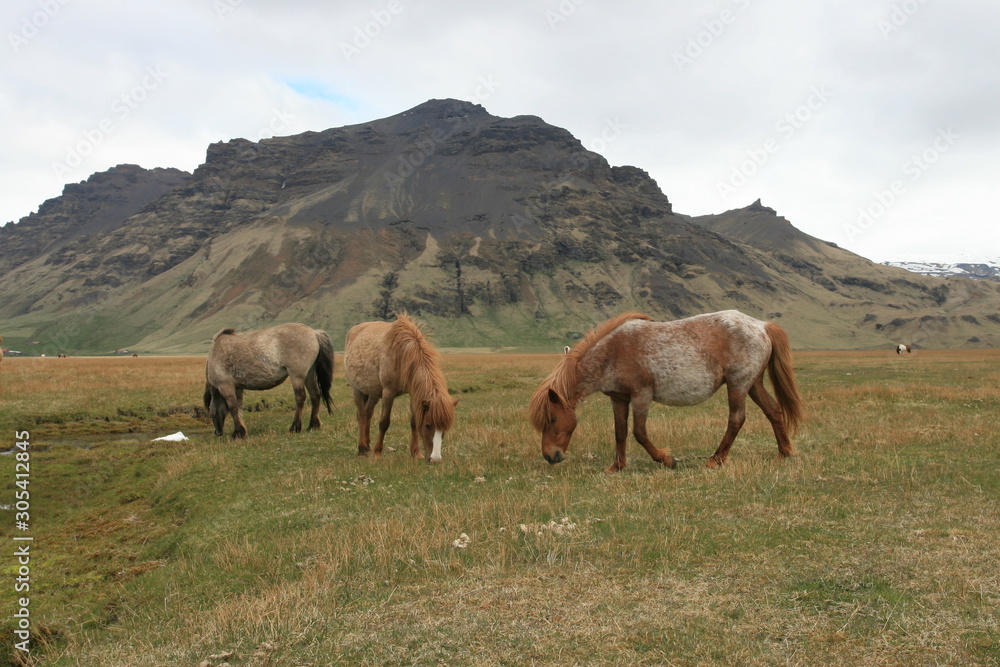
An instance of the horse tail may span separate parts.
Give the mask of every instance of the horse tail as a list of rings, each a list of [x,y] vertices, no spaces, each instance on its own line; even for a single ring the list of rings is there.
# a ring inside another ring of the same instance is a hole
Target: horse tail
[[[790,435],[794,434],[802,417],[802,400],[798,392],[793,368],[791,362],[791,346],[787,335],[783,329],[773,322],[769,322],[764,326],[771,341],[772,351],[768,363],[768,369],[776,399],[783,414],[786,427]]]
[[[206,381],[205,390],[203,396],[203,403],[206,410],[209,410],[211,406],[212,394],[212,388],[210,384]]]
[[[323,400],[328,410],[328,414],[332,414],[332,399],[330,394],[330,390],[332,383],[334,368],[334,353],[331,339],[327,333],[322,331],[317,331],[317,339],[319,343],[320,349],[314,364],[318,383],[320,388]]]

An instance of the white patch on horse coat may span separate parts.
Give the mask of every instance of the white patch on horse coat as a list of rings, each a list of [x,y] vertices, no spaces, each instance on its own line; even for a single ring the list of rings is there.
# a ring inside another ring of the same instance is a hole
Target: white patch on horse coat
[[[762,322],[733,309],[669,322],[629,320],[597,345],[619,336],[634,338],[637,348],[633,358],[625,361],[638,363],[653,380],[653,400],[658,403],[676,406],[696,405],[708,399],[725,383],[746,392],[771,354],[770,340]],[[616,387],[614,378],[621,376],[617,369],[608,366],[598,384],[599,391],[622,391],[625,387]],[[730,351],[736,363],[720,364],[714,349],[720,345],[719,335],[729,338],[722,347]]]
[[[440,430],[435,430],[433,438],[433,447],[429,462],[436,463],[442,461],[442,445],[443,435]]]

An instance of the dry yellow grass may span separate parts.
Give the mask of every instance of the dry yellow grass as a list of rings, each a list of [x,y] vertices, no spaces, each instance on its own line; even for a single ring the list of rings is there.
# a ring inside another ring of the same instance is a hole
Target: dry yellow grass
[[[600,395],[585,402],[567,462],[548,467],[525,417],[526,399],[559,358],[555,355],[443,355],[449,386],[461,403],[439,467],[411,461],[405,447],[406,402],[398,407],[392,447],[380,460],[357,458],[353,406],[338,367],[334,385],[335,413],[318,433],[286,434],[292,391],[286,386],[246,396],[263,409],[248,415],[249,439],[215,439],[206,420],[172,408],[198,405],[203,381],[202,359],[5,360],[0,376],[5,430],[32,421],[39,536],[47,552],[37,565],[38,659],[65,665],[193,664],[230,651],[233,665],[531,664],[684,665],[992,665],[1000,663],[999,449],[994,435],[1000,399],[1000,354],[991,351],[921,352],[907,357],[878,353],[799,353],[795,363],[808,410],[793,460],[780,461],[768,423],[754,407],[724,469],[703,469],[725,427],[725,404],[721,395],[694,409],[654,408],[650,436],[682,459],[676,472],[655,466],[638,446],[630,445],[629,469],[613,476],[601,472],[613,455],[610,408]],[[181,427],[195,438],[185,445],[149,445],[148,438]],[[123,440],[121,428],[142,431]]]

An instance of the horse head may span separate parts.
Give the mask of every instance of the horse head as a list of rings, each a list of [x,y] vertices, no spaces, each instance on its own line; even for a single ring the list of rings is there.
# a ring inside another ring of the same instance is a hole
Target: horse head
[[[422,442],[427,461],[431,463],[440,463],[442,459],[442,450],[443,436],[451,427],[454,423],[455,415],[454,409],[460,399],[451,400],[450,396],[445,395],[421,400],[419,406],[415,405],[411,406],[415,421],[417,432]]]
[[[549,388],[546,396],[545,417],[540,429],[542,434],[542,453],[545,460],[552,464],[558,463],[564,460],[569,443],[577,424],[577,420],[574,407],[569,405],[557,392]]]

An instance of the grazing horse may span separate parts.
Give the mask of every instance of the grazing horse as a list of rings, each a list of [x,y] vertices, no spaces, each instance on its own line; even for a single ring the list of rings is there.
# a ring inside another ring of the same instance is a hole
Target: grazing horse
[[[910,353],[912,349],[910,345],[900,343],[896,349],[896,354],[900,354],[905,351],[905,352]]]
[[[432,464],[442,461],[442,442],[444,433],[454,424],[454,408],[458,402],[449,396],[445,379],[439,365],[438,352],[426,339],[417,323],[404,314],[399,314],[393,323],[378,321],[361,323],[351,328],[346,337],[344,356],[345,374],[353,390],[359,428],[358,456],[366,455],[370,450],[370,425],[376,404],[382,400],[378,439],[374,447],[374,455],[382,454],[385,434],[390,425],[391,411],[394,399],[401,394],[410,393],[410,452],[413,457],[419,457],[418,434],[422,443],[426,460]]]
[[[705,467],[721,466],[745,420],[745,402],[747,394],[762,410],[772,425],[781,457],[795,454],[789,438],[801,418],[801,400],[796,388],[787,334],[776,324],[759,321],[737,311],[731,310],[667,322],[653,322],[647,315],[631,312],[612,318],[591,331],[562,360],[538,388],[529,403],[531,425],[542,434],[542,456],[552,465],[563,460],[577,422],[575,410],[583,398],[599,390],[611,399],[615,425],[616,456],[607,473],[625,469],[629,407],[633,413],[633,435],[654,460],[672,468],[677,465],[669,450],[656,448],[647,435],[646,422],[651,402],[679,406],[700,404],[726,383],[729,406],[728,426],[718,448]],[[765,369],[769,371],[777,402],[766,391],[762,380]]]
[[[212,418],[217,436],[222,436],[227,413],[232,415],[235,427],[233,437],[243,437],[248,433],[242,418],[243,390],[266,390],[277,386],[290,376],[295,397],[296,407],[290,432],[300,432],[302,427],[301,417],[307,391],[311,402],[310,430],[320,428],[319,403],[321,398],[325,402],[328,412],[332,414],[330,391],[333,374],[333,348],[331,339],[326,333],[297,323],[288,323],[257,331],[238,333],[232,329],[226,329],[216,334],[206,362],[206,384],[203,401]]]

